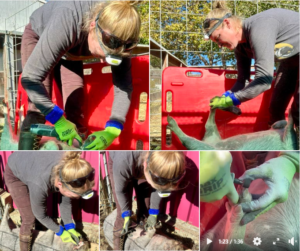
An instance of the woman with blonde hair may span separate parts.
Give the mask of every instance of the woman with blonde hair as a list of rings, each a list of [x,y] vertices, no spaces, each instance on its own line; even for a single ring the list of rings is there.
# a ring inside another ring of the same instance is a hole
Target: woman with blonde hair
[[[226,108],[252,99],[270,88],[273,79],[274,69],[274,61],[280,62],[276,75],[274,92],[273,92],[269,109],[270,115],[269,124],[270,126],[279,120],[285,120],[285,111],[292,96],[294,96],[294,100],[292,106],[292,115],[296,129],[299,133],[299,13],[284,9],[270,9],[243,20],[239,17],[232,14],[227,8],[224,1],[215,1],[215,7],[208,15],[203,24],[206,38],[210,39],[221,47],[226,47],[231,50],[234,50],[237,61],[238,77],[235,85],[221,96],[212,98],[209,105],[213,108]],[[252,58],[255,60],[255,79],[249,84],[250,79],[251,63]]]
[[[77,199],[81,198],[88,199],[93,196],[93,191],[95,170],[91,167],[90,163],[80,157],[81,152],[24,152],[18,151],[9,156],[4,175],[5,183],[20,213],[22,220],[20,231],[20,251],[25,251],[30,250],[32,234],[32,230],[34,226],[35,218],[42,224],[53,231],[61,238],[64,243],[72,243],[77,246],[81,236],[75,229],[75,225],[72,220],[71,199]],[[46,214],[46,200],[49,195],[58,192],[62,195],[61,201],[59,205],[63,226],[56,223]]]
[[[165,151],[146,152],[138,151],[125,151],[117,152],[111,151],[109,154],[109,170],[113,193],[117,209],[117,215],[114,227],[113,245],[115,250],[122,250],[121,237],[128,233],[131,223],[130,218],[132,214],[132,198],[133,188],[135,189],[137,200],[137,223],[147,218],[145,229],[155,227],[157,221],[157,217],[159,213],[159,206],[161,199],[169,196],[172,191],[183,189],[188,186],[188,179],[186,173],[185,156],[183,152]]]
[[[60,140],[67,141],[70,146],[75,138],[81,143],[87,131],[84,125],[82,110],[83,100],[83,59],[99,58],[101,62],[105,61],[111,65],[114,88],[114,99],[110,118],[107,122],[104,130],[95,132],[89,136],[91,143],[85,147],[89,150],[98,150],[107,148],[121,133],[130,104],[132,88],[131,61],[128,57],[133,49],[138,44],[141,24],[140,17],[135,6],[138,1],[72,1],[50,1],[35,11],[30,18],[30,23],[26,26],[22,39],[21,49],[23,70],[21,82],[29,97],[28,111],[21,128],[19,143],[19,150],[29,150],[38,145],[40,138],[30,133],[30,125],[37,123],[45,123],[46,120],[53,124]],[[64,110],[51,102],[52,83],[53,77],[62,90]]]

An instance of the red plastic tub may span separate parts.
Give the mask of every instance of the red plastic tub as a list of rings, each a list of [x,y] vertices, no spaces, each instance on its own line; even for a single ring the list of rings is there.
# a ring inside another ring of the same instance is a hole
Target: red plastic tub
[[[149,150],[149,63],[149,56],[140,56],[138,57],[132,58],[132,68],[133,90],[131,101],[131,105],[128,112],[122,133],[113,143],[107,150],[133,150],[137,149],[137,144],[142,145],[143,150]],[[83,108],[84,115],[89,133],[89,134],[96,131],[103,130],[106,122],[109,118],[111,111],[114,95],[112,79],[112,75],[110,72],[106,73],[109,69],[109,66],[105,63],[84,64],[84,83],[85,81],[84,90],[85,94],[84,98],[86,101]],[[19,111],[23,105],[24,115],[26,115],[28,104],[27,95],[20,83],[21,75],[18,84],[17,101],[15,119],[15,125],[19,124]],[[142,93],[147,93],[147,101],[144,121],[139,121],[140,103],[140,97]],[[53,88],[52,101],[63,109],[63,103],[61,95],[54,81]],[[16,136],[19,129],[16,125],[14,132]]]
[[[167,144],[167,116],[170,115],[176,120],[180,128],[189,136],[199,139],[203,138],[205,131],[205,126],[209,113],[209,103],[211,98],[222,95],[225,91],[230,90],[236,80],[232,74],[237,74],[237,71],[227,70],[220,70],[204,68],[167,67],[163,72],[162,79],[162,149],[168,150],[175,149],[185,149],[180,142],[176,135],[172,132],[172,139],[170,144]],[[217,110],[216,115],[216,123],[222,139],[237,135],[247,133],[264,130],[268,129],[269,114],[268,109],[273,87],[271,89],[251,100],[243,103],[239,106],[242,111],[242,115],[238,116],[221,110]],[[171,109],[167,109],[167,95],[170,91],[172,98]]]

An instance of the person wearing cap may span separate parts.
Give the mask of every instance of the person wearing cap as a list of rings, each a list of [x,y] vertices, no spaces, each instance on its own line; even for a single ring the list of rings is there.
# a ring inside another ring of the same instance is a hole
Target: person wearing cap
[[[114,99],[110,118],[106,124],[105,129],[94,133],[89,136],[91,143],[85,147],[89,150],[98,150],[107,148],[121,133],[130,104],[132,89],[131,62],[129,57],[133,48],[138,44],[141,24],[140,17],[135,7],[137,1],[72,1],[50,1],[32,13],[30,22],[25,28],[21,45],[22,65],[23,69],[21,82],[29,97],[27,114],[21,128],[19,140],[19,150],[29,150],[37,147],[41,138],[30,133],[30,125],[38,123],[45,123],[46,120],[53,124],[60,140],[66,141],[70,146],[74,138],[81,142],[87,130],[85,126],[82,110],[83,103],[88,101],[83,100],[83,60],[97,58],[102,62],[106,61],[111,66],[114,89]],[[64,111],[51,101],[52,83],[53,78],[62,91]]]
[[[280,62],[276,76],[274,89],[271,100],[269,109],[270,115],[269,124],[270,126],[277,121],[285,119],[285,111],[292,95],[294,99],[291,110],[295,126],[299,138],[299,13],[284,9],[270,9],[243,20],[241,17],[234,15],[227,9],[225,2],[221,1],[215,1],[215,7],[208,15],[203,24],[206,39],[210,39],[221,47],[225,47],[234,51],[237,62],[238,75],[237,80],[232,88],[221,95],[211,99],[210,104],[211,108],[224,108],[239,105],[243,102],[253,99],[265,91],[270,89],[273,78],[274,70],[274,61]],[[255,60],[255,79],[249,84],[250,79],[251,63],[252,58]]]
[[[18,151],[10,155],[5,170],[4,175],[5,183],[20,213],[22,220],[19,237],[20,241],[20,251],[26,251],[30,250],[32,235],[32,230],[36,219],[47,228],[53,231],[61,238],[64,243],[72,243],[77,246],[82,235],[75,230],[75,225],[72,220],[71,199],[77,199],[81,198],[88,199],[93,196],[93,191],[95,170],[91,167],[90,163],[80,157],[81,152],[28,152]],[[61,201],[59,206],[61,217],[63,222],[63,226],[56,223],[46,214],[46,198],[53,193],[61,193]]]
[[[124,249],[121,246],[121,239],[130,229],[131,222],[130,218],[132,214],[132,198],[133,188],[135,189],[137,200],[137,210],[136,215],[138,224],[146,218],[145,230],[150,228],[154,228],[157,222],[157,217],[159,213],[159,207],[161,199],[170,196],[172,191],[184,189],[189,183],[186,173],[187,169],[185,163],[185,156],[183,152],[161,151],[152,152],[134,151],[110,151],[108,164],[113,193],[117,209],[117,215],[114,227],[114,233],[113,240],[114,250]]]

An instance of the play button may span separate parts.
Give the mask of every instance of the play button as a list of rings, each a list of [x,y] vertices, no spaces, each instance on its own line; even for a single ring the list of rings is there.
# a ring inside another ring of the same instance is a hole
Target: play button
[[[207,244],[209,244],[213,241],[207,238]]]

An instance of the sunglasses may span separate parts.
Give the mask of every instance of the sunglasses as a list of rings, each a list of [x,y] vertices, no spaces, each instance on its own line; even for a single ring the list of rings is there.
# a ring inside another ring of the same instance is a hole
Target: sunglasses
[[[92,190],[88,190],[82,194],[76,192],[71,189],[66,185],[68,184],[65,184],[65,186],[69,191],[78,195],[82,198],[85,199],[89,199],[93,197],[94,195],[94,191]]]
[[[95,176],[95,171],[94,169],[87,175],[83,177],[78,178],[71,181],[65,182],[67,181],[63,181],[61,173],[61,168],[59,174],[61,180],[62,180],[63,183],[68,184],[72,187],[74,188],[78,188],[83,186],[86,182],[86,180],[93,181]]]
[[[179,183],[184,177],[186,173],[186,170],[180,175],[179,176],[172,179],[169,179],[161,177],[154,175],[149,169],[149,173],[152,179],[152,181],[158,185],[164,186],[165,185],[169,183]]]
[[[116,49],[121,47],[122,45],[124,49],[124,51],[130,51],[135,47],[136,47],[139,41],[140,40],[134,40],[128,39],[130,40],[125,41],[105,31],[100,27],[98,23],[100,12],[97,17],[95,21],[96,22],[98,31],[100,31],[102,35],[102,41],[104,45],[111,49]],[[98,37],[98,34],[97,35]]]
[[[232,16],[231,13],[227,13],[226,15],[221,18],[208,18],[204,20],[203,27],[204,29],[208,29],[210,26],[211,21],[215,21],[218,20],[218,21],[207,33],[206,35],[205,33],[205,39],[209,39],[210,35],[221,25],[224,20],[224,19],[228,18]]]

